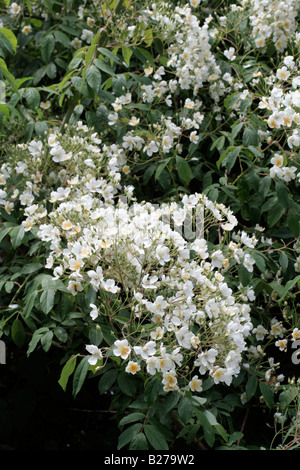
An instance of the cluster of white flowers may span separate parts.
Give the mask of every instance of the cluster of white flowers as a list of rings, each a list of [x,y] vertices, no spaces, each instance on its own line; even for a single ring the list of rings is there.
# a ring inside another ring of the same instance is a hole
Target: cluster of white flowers
[[[51,131],[45,141],[33,140],[29,143],[17,145],[0,169],[0,206],[4,207],[7,213],[11,213],[19,203],[25,214],[23,223],[25,230],[29,230],[35,223],[39,225],[47,213],[45,207],[47,199],[53,204],[70,201],[76,196],[81,195],[82,201],[90,194],[95,194],[104,201],[111,201],[121,188],[120,184],[122,168],[126,162],[126,158],[122,149],[115,145],[101,145],[101,140],[97,134],[79,122],[75,129],[71,127],[61,134],[56,127]],[[130,187],[127,193],[131,193]]]
[[[187,362],[186,355],[190,353],[194,356],[194,367],[199,367],[201,375],[209,371],[216,383],[223,381],[229,384],[240,369],[241,354],[246,348],[245,339],[251,330],[250,309],[248,302],[236,300],[235,296],[225,281],[222,270],[226,271],[229,262],[218,250],[211,254],[211,260],[206,240],[202,236],[189,244],[179,232],[171,227],[173,221],[180,228],[179,213],[183,212],[181,226],[185,217],[192,209],[203,208],[213,215],[225,230],[232,230],[236,225],[236,219],[228,209],[221,205],[216,206],[204,196],[196,194],[182,199],[182,206],[174,203],[157,208],[150,203],[140,204],[135,202],[130,206],[124,201],[115,206],[112,200],[103,200],[91,193],[82,195],[80,190],[70,198],[68,193],[61,197],[55,197],[56,209],[49,213],[46,223],[40,223],[38,235],[44,242],[50,242],[50,254],[47,261],[47,267],[53,270],[55,278],[68,279],[67,287],[74,296],[89,284],[98,292],[104,290],[113,294],[132,291],[133,314],[138,322],[150,324],[148,342],[141,337],[132,345],[129,338],[126,342],[129,352],[133,351],[136,359],[128,365],[127,371],[133,372],[136,363],[145,362],[148,373],[162,372],[165,390],[174,390],[177,386],[175,368]],[[97,319],[97,307],[92,304],[91,315]],[[196,252],[196,258],[190,259],[190,250]],[[117,340],[116,347],[121,343],[123,349],[125,340]],[[126,358],[134,358],[129,353]]]
[[[249,19],[252,30],[252,37],[254,45],[258,48],[265,48],[271,41],[275,46],[277,51],[281,52],[285,50],[289,41],[294,34],[297,28],[297,16],[299,5],[298,0],[247,0],[242,2],[242,6],[249,7],[250,13]]]
[[[293,56],[286,56],[283,61],[282,67],[277,70],[276,74],[271,74],[267,81],[270,87],[270,92],[269,96],[263,96],[259,103],[259,109],[268,111],[267,124],[271,134],[278,131],[284,131],[286,136],[287,145],[291,152],[300,146],[300,132],[299,128],[300,120],[299,108],[300,104],[300,74],[299,65]],[[272,155],[270,162],[272,166],[270,170],[270,174],[272,178],[277,177],[287,183],[300,178],[299,165],[295,157],[288,165],[287,152],[277,152]]]
[[[237,224],[233,215],[223,206],[215,206],[203,195],[196,194],[190,197],[183,197],[181,205],[174,203],[157,208],[149,203],[142,204],[135,202],[129,206],[126,202],[89,208],[89,213],[80,209],[81,230],[67,237],[60,221],[66,219],[69,209],[63,203],[51,216],[51,225],[41,227],[39,235],[44,241],[49,241],[49,226],[53,251],[51,255],[50,266],[57,265],[54,270],[56,277],[69,278],[68,288],[74,296],[91,284],[101,299],[101,290],[117,295],[125,292],[129,297],[133,319],[122,330],[122,337],[115,341],[112,352],[126,361],[126,371],[133,374],[144,368],[150,376],[160,372],[165,391],[177,390],[178,386],[178,370],[182,371],[189,361],[193,374],[197,368],[199,375],[210,374],[216,383],[223,382],[230,384],[233,377],[239,373],[243,354],[246,349],[246,339],[252,328],[250,313],[249,298],[245,298],[245,288],[234,293],[225,280],[228,264],[235,261],[233,254],[229,260],[221,255],[221,250],[210,252],[207,241],[202,237],[189,243],[183,236],[172,224],[179,210],[187,214],[192,210],[203,209],[213,214],[224,229],[230,230]],[[91,305],[91,316],[95,321],[101,313],[101,303]],[[133,337],[130,333],[133,320],[138,323],[137,330],[144,333]],[[190,379],[191,387],[196,389],[196,379],[194,375]],[[104,355],[105,347],[101,352],[96,348],[97,357]],[[78,207],[81,203],[76,200],[72,204]],[[231,247],[232,253],[241,248]],[[63,248],[62,241],[68,244]],[[91,361],[95,361],[92,353]]]
[[[127,122],[129,129],[123,137],[123,148],[127,151],[143,151],[149,157],[174,150],[180,154],[182,150],[182,141],[197,144],[201,135],[201,126],[205,118],[206,110],[199,93],[204,87],[213,102],[209,110],[215,112],[216,119],[220,117],[219,101],[234,90],[239,90],[242,85],[227,71],[224,74],[211,49],[211,43],[213,39],[213,31],[209,31],[210,16],[201,27],[197,17],[193,14],[190,6],[175,7],[174,12],[168,3],[151,4],[151,9],[144,9],[140,17],[140,22],[150,25],[164,36],[168,45],[166,51],[168,59],[164,65],[155,66],[151,64],[145,65],[144,74],[135,95],[125,89],[123,95],[117,97],[111,105],[112,111],[108,117],[110,126],[119,126],[121,122]],[[132,109],[139,109],[139,105],[166,105],[167,112],[161,115],[160,121],[151,126],[147,122],[147,133],[145,129],[145,124],[140,117],[134,115]],[[188,92],[190,96],[186,98],[180,107],[176,104],[179,91]],[[171,117],[168,109],[178,109]]]
[[[266,327],[260,323],[251,330],[258,343],[256,346],[251,346],[248,350],[249,358],[266,356],[261,344],[265,339],[265,338],[273,340],[275,346],[282,352],[286,352],[288,347],[289,342],[292,343],[300,339],[300,331],[298,327],[294,327],[291,331],[287,330],[282,321],[277,319],[276,317],[273,317],[270,322],[270,326]],[[275,370],[280,368],[280,363],[275,363],[273,358],[271,356],[268,360],[270,366],[265,373],[265,380],[271,384],[272,388],[277,389],[284,378],[283,374],[277,374]]]
[[[172,31],[172,36],[173,40],[169,45],[167,51],[169,58],[167,65],[175,74],[175,77],[168,83],[169,93],[174,93],[178,88],[182,90],[191,90],[194,96],[198,95],[200,89],[207,85],[209,94],[217,103],[228,90],[229,81],[224,78],[221,68],[218,64],[212,50],[211,44],[214,37],[215,31],[209,27],[212,17],[207,18],[201,27],[199,20],[188,4],[182,7],[176,6],[174,10],[174,15],[170,15],[171,8],[168,6],[168,13],[162,12],[156,7],[144,13],[147,14],[161,27],[167,23]],[[167,41],[169,32],[165,32]]]

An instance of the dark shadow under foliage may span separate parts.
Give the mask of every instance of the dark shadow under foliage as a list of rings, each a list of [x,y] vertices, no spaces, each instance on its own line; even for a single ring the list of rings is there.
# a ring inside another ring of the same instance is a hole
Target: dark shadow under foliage
[[[70,392],[64,393],[57,382],[59,377],[60,369],[58,365],[60,359],[55,351],[48,353],[38,350],[27,359],[25,355],[18,350],[10,351],[6,366],[1,364],[0,387],[0,450],[103,450],[116,449],[117,443],[117,436],[115,430],[116,424],[113,420],[113,414],[108,411],[109,404],[102,395],[101,399],[96,389],[97,381],[88,381],[85,388],[75,400]]]

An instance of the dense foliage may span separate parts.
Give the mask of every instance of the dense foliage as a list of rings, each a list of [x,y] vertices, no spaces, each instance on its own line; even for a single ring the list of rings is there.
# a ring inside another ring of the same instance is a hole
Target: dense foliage
[[[42,349],[45,365],[55,349],[57,381],[63,394],[70,389],[75,401],[91,382],[97,383],[95,401],[105,401],[118,437],[117,449],[183,449],[295,449],[299,444],[299,366],[300,332],[299,309],[300,263],[300,51],[299,4],[298,0],[241,0],[236,2],[215,0],[137,2],[132,0],[54,1],[2,1],[0,21],[1,127],[0,197],[1,301],[0,335],[8,350],[17,348],[13,357],[24,354],[29,358]],[[253,412],[257,420],[251,426],[262,428],[261,434],[244,434]]]

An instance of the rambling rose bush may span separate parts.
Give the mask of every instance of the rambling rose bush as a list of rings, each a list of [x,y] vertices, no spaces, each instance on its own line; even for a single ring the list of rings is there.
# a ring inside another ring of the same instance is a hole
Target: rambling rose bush
[[[119,333],[115,345],[122,358],[131,360],[131,368],[127,364],[126,371],[134,373],[144,367],[152,376],[157,372],[163,372],[163,380],[167,380],[166,374],[172,373],[172,383],[165,384],[165,390],[174,390],[178,388],[175,370],[186,365],[190,355],[193,360],[190,366],[191,370],[203,374],[209,372],[217,383],[224,380],[228,385],[240,369],[241,354],[246,347],[245,339],[251,330],[250,306],[236,299],[233,292],[226,282],[222,271],[228,269],[235,254],[235,249],[225,257],[220,249],[212,251],[210,262],[205,233],[188,246],[183,237],[162,221],[166,215],[169,219],[179,210],[183,216],[187,206],[180,207],[173,203],[171,211],[167,206],[156,210],[149,204],[136,204],[130,207],[125,204],[115,207],[92,209],[85,221],[81,216],[81,230],[77,237],[67,234],[67,245],[65,249],[61,249],[61,240],[66,238],[65,231],[53,240],[55,251],[61,251],[61,256],[57,256],[55,272],[62,279],[69,278],[68,288],[74,294],[91,285],[101,295],[101,289],[123,298],[123,306],[131,309],[132,317]],[[191,199],[187,199],[188,207],[196,210],[204,203],[198,194]],[[64,207],[60,207],[51,217],[51,221],[65,218]],[[38,235],[43,240],[49,240],[48,227],[41,225]],[[101,300],[93,303],[93,318],[97,315],[97,304],[101,316]],[[247,263],[247,254],[240,253],[241,262]],[[191,261],[191,250],[196,253]],[[74,205],[78,207],[80,201],[74,201]],[[110,314],[112,325],[114,316]],[[126,352],[122,353],[124,344]],[[219,208],[213,208],[216,213]]]
[[[24,220],[22,224],[26,232],[34,228],[38,237],[50,247],[45,267],[53,271],[54,279],[61,279],[72,296],[92,286],[99,298],[93,305],[91,317],[95,320],[101,313],[101,294],[103,290],[121,298],[123,306],[130,309],[132,317],[119,333],[116,342],[125,341],[128,353],[121,353],[122,359],[131,359],[131,368],[125,367],[128,372],[135,373],[143,366],[151,376],[160,371],[165,382],[167,374],[172,374],[172,384],[165,384],[165,390],[177,390],[177,377],[173,375],[177,367],[184,367],[191,362],[190,367],[197,374],[209,373],[217,384],[224,380],[228,385],[239,372],[243,352],[247,349],[246,340],[252,328],[247,288],[234,292],[225,279],[236,264],[243,264],[247,270],[252,271],[254,260],[248,252],[246,233],[239,242],[227,245],[221,232],[230,233],[237,225],[237,218],[223,204],[214,204],[204,195],[183,196],[181,203],[162,204],[159,208],[147,203],[117,201],[122,182],[119,166],[126,162],[122,156],[122,150],[113,158],[105,144],[101,153],[102,141],[93,133],[88,133],[84,126],[77,126],[76,131],[71,129],[65,134],[53,131],[44,143],[33,140],[17,149],[27,159],[22,161],[16,155],[15,166],[4,164],[2,170],[9,190],[4,208],[17,199],[20,207],[24,206]],[[209,233],[214,225],[219,225],[220,235],[216,248],[209,241]],[[16,185],[15,175],[23,168],[21,181],[27,179],[23,192]],[[46,175],[50,180],[42,177],[45,160],[51,166]],[[129,192],[126,186],[120,195],[127,198]],[[116,350],[104,348],[103,356]],[[53,181],[62,184],[53,190]],[[109,313],[110,322],[114,324],[114,315]],[[40,189],[33,184],[43,182]],[[146,352],[151,344],[151,354]],[[136,333],[128,335],[128,329]]]
[[[65,390],[73,374],[73,396],[77,396],[88,378],[99,379],[99,392],[109,397],[120,431],[118,448],[165,450],[178,439],[197,446],[223,448],[247,448],[243,430],[252,403],[269,411],[277,429],[282,425],[282,440],[287,448],[297,446],[298,415],[296,409],[299,386],[286,356],[300,338],[297,299],[299,279],[299,110],[298,2],[272,1],[209,2],[204,0],[135,3],[110,1],[101,2],[12,2],[3,12],[0,34],[0,71],[7,90],[6,104],[0,103],[5,145],[0,167],[1,246],[3,250],[0,286],[3,307],[0,328],[0,335],[10,339],[30,356],[38,347],[47,353],[56,345],[62,352],[59,384]],[[294,438],[286,444],[290,432]]]

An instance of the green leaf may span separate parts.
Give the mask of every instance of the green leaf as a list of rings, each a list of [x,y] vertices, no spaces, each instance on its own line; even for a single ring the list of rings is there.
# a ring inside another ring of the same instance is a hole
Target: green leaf
[[[129,406],[130,409],[134,409],[136,410],[138,409],[143,410],[147,410],[148,408],[148,406],[145,401],[143,396],[139,396],[137,399],[132,402]]]
[[[274,282],[269,283],[268,286],[269,286],[276,292],[281,296],[283,297],[284,293],[284,287],[278,282],[272,281]]]
[[[53,13],[53,8],[54,0],[44,0],[45,7],[51,12],[52,15]]]
[[[46,327],[42,327],[34,331],[33,335],[28,347],[27,353],[27,357],[34,351],[41,338],[43,334],[48,332],[50,330]]]
[[[279,258],[279,262],[281,267],[284,273],[286,271],[288,267],[289,261],[288,257],[285,252],[281,252]]]
[[[214,140],[210,148],[211,152],[214,148],[217,148],[220,152],[223,148],[225,143],[225,137],[222,135]],[[213,136],[212,138],[214,138]]]
[[[276,182],[276,183],[275,187],[279,202],[284,208],[288,208],[290,204],[289,192],[288,191],[287,187],[284,183],[280,182]]]
[[[165,415],[166,414],[173,410],[176,406],[181,396],[177,391],[172,391],[174,392],[170,392],[165,399],[162,404],[162,411]]]
[[[243,127],[244,126],[244,122],[240,122],[238,123],[232,127],[232,131],[230,137],[231,142],[233,142],[235,138]],[[223,137],[224,139],[224,136]],[[223,149],[223,146],[222,147]]]
[[[0,234],[0,243],[3,239],[3,237],[4,239],[6,235],[7,236],[12,229],[12,227],[7,227],[3,229],[1,229]]]
[[[248,401],[253,397],[256,391],[258,384],[258,380],[256,375],[254,374],[252,375],[250,375],[246,384],[245,390],[246,392],[246,396]]]
[[[142,423],[137,423],[124,430],[120,435],[118,441],[117,450],[119,450],[133,440],[135,436],[139,433],[142,427]]]
[[[229,445],[231,445],[237,441],[241,440],[244,436],[244,434],[238,431],[233,432],[229,437],[228,444]]]
[[[24,308],[22,312],[22,316],[24,319],[24,320],[28,319],[32,311],[35,304],[36,299],[38,296],[39,292],[38,291],[35,291],[28,293],[25,298],[25,304]]]
[[[89,369],[89,365],[88,361],[89,357],[85,356],[81,361],[77,367],[74,374],[73,381],[73,394],[75,398],[77,394],[78,394],[82,387],[87,375]]]
[[[278,203],[278,198],[276,197],[272,197],[268,199],[267,199],[265,203],[262,205],[260,213],[263,214],[265,212],[271,210],[274,205]]]
[[[123,372],[118,375],[118,384],[122,392],[129,396],[134,397],[136,393],[137,384],[135,379],[136,378],[124,372]]]
[[[151,179],[156,169],[155,165],[149,165],[144,172],[143,179],[143,185],[147,185]]]
[[[213,446],[215,439],[215,433],[212,426],[202,411],[195,409],[195,413],[199,422],[202,425],[204,433],[204,437],[208,445],[211,447]]]
[[[270,386],[268,386],[265,382],[261,381],[259,383],[260,390],[264,399],[265,402],[268,407],[271,408],[274,406],[274,393]]]
[[[292,232],[294,236],[294,237],[298,238],[300,235],[300,220],[299,216],[294,209],[290,209],[287,216],[287,223],[289,228]]]
[[[9,52],[14,53],[16,53],[17,45],[18,42],[16,37],[14,33],[9,29],[5,28],[1,27],[3,28],[0,28],[0,43],[1,45],[1,40],[6,40],[5,44],[9,43]]]
[[[300,282],[300,274],[293,279],[287,282],[283,289],[281,293],[281,299],[280,297],[279,301],[285,300],[284,299],[288,293],[296,284]]]
[[[41,338],[41,344],[45,352],[47,352],[50,348],[52,343],[53,335],[54,335],[53,331],[49,331],[42,335]]]
[[[68,339],[68,335],[67,331],[63,328],[59,326],[53,330],[55,335],[59,341],[65,343]]]
[[[41,100],[39,91],[35,88],[28,88],[25,92],[25,98],[28,105],[31,109],[36,109],[39,107],[40,103]]]
[[[10,1],[12,0],[3,0],[3,2],[6,8],[8,8],[10,4]]]
[[[251,252],[251,256],[255,261],[255,263],[259,270],[263,273],[265,273],[266,269],[266,262],[264,256],[260,253],[256,252],[252,251],[254,252]]]
[[[64,31],[72,36],[73,36],[77,37],[80,33],[80,29],[71,27],[66,24],[66,20],[65,22],[60,24],[60,26],[59,26],[62,31]]]
[[[226,443],[228,440],[229,436],[227,432],[223,426],[221,424],[217,423],[218,424],[214,425],[214,429],[224,440]]]
[[[10,54],[14,54],[14,50],[11,44],[7,38],[1,33],[0,34],[0,45],[1,55],[6,51]]]
[[[47,70],[47,65],[43,65],[43,66],[37,69],[34,73],[34,77],[33,84],[36,85],[40,82],[45,75]]]
[[[271,183],[272,180],[270,176],[266,176],[262,178],[259,183],[259,187],[258,191],[260,195],[264,198],[266,197],[270,189]]]
[[[38,286],[41,285],[43,289],[51,289],[64,291],[68,292],[64,287],[64,283],[63,285],[62,281],[53,279],[51,275],[47,274],[41,274],[36,277],[35,282]]]
[[[135,436],[134,436],[130,444],[129,449],[130,450],[148,450],[149,448],[146,437],[145,436],[142,432],[140,432]]]
[[[39,137],[40,136],[42,139],[48,132],[48,126],[46,122],[42,121],[37,121],[35,124],[35,131]]]
[[[35,254],[41,246],[42,244],[43,243],[39,241],[34,243],[30,246],[30,247],[28,251],[28,255],[31,256]]]
[[[110,76],[114,76],[115,74],[115,73],[111,66],[106,62],[105,61],[98,58],[94,60],[94,64],[97,68],[106,73]]]
[[[259,138],[258,133],[256,129],[248,128],[246,128],[243,133],[243,138],[242,138],[244,147],[248,147],[250,146],[257,147],[259,144]]]
[[[151,52],[144,48],[140,47],[135,47],[137,48],[134,48],[133,52],[143,64],[144,64],[148,63],[154,67],[155,67],[155,61],[153,56],[151,53]]]
[[[145,42],[148,47],[150,47],[153,41],[153,35],[152,28],[150,28],[146,30],[143,37],[143,41]]]
[[[237,269],[238,271],[238,276],[240,281],[244,287],[248,286],[250,282],[251,278],[251,274],[242,264],[240,265],[239,265]]]
[[[94,65],[92,65],[87,69],[86,76],[86,80],[88,84],[93,90],[96,94],[99,89],[101,84],[102,76],[101,78],[101,73],[98,68]]]
[[[122,64],[122,60],[113,52],[108,49],[103,47],[100,47],[97,49],[100,54],[108,58],[113,62],[115,62],[120,65]]]
[[[50,312],[54,305],[55,293],[56,292],[52,289],[46,289],[41,293],[40,300],[40,305],[42,312],[46,314],[46,315]]]
[[[158,450],[169,450],[169,447],[167,442],[164,436],[153,426],[152,425],[146,424],[144,427],[144,432],[147,438],[147,439],[153,448],[153,449]]]
[[[238,157],[240,155],[241,147],[237,147],[237,148],[233,150],[234,151],[228,153],[224,161],[223,162],[223,166],[225,166],[228,171],[229,172],[230,172],[235,164]]]
[[[21,224],[20,226],[14,227],[10,234],[11,238],[11,243],[14,249],[18,248],[21,245],[25,235],[25,230],[23,226]]]
[[[258,157],[263,157],[263,155],[262,151],[257,148],[250,145],[249,144],[248,148],[251,152],[253,154]]]
[[[51,56],[54,49],[55,44],[55,40],[52,34],[49,34],[42,38],[41,43],[41,55],[43,59],[46,64],[49,63],[50,59]]]
[[[46,73],[49,78],[53,79],[55,78],[57,73],[57,69],[56,65],[52,62],[48,64],[46,68]]]
[[[193,408],[191,400],[187,397],[183,397],[180,401],[178,405],[178,414],[181,420],[186,424],[187,424],[192,417],[193,412]]]
[[[203,413],[203,414],[207,419],[210,425],[213,426],[214,431],[216,431],[226,442],[228,439],[228,435],[226,431],[223,426],[219,423],[218,422],[215,416],[211,411],[207,410],[206,409]]]
[[[149,406],[153,404],[156,400],[159,394],[160,389],[161,385],[157,378],[153,378],[147,383],[144,391],[145,399],[147,403]]]
[[[216,419],[215,415],[210,411],[209,410],[205,410],[203,413],[204,415],[207,419],[210,424],[210,425],[215,426],[219,424]]]
[[[23,346],[25,338],[25,331],[22,323],[19,319],[15,319],[12,325],[11,330],[12,339],[17,346],[21,348]]]
[[[109,390],[115,382],[117,378],[119,372],[115,369],[110,369],[101,376],[103,377],[100,378],[98,386],[100,394],[101,395]]]
[[[74,371],[76,366],[77,356],[73,356],[67,361],[63,368],[61,372],[59,381],[58,382],[59,384],[65,392],[69,378],[72,374]]]
[[[96,48],[96,44],[91,44],[87,49],[87,50],[84,57],[86,65],[84,69],[83,70],[83,75],[85,75],[86,71],[92,64],[92,62],[95,56]]]
[[[24,135],[25,141],[27,141],[31,140],[34,128],[34,122],[32,121],[28,123],[27,123],[24,131]]]
[[[101,332],[102,331],[95,327],[89,330],[89,337],[90,343],[94,345],[99,346],[103,339],[103,336]]]
[[[101,325],[101,329],[104,339],[108,345],[112,345],[117,338],[114,335],[112,329],[109,325],[103,325],[105,324]]]
[[[240,98],[240,94],[237,92],[234,93],[226,98],[224,101],[225,108],[230,111],[239,99]]]
[[[55,31],[54,33],[55,39],[59,42],[64,46],[67,47],[69,47],[70,43],[70,39],[69,38],[66,34],[61,31]]]
[[[229,172],[233,167],[235,163],[237,158],[239,155],[241,150],[241,146],[235,148],[231,147],[228,147],[221,155],[219,159],[216,163],[218,170],[222,164],[224,167],[225,165]]]
[[[127,424],[132,424],[130,423],[134,422],[146,419],[145,418],[145,414],[144,413],[136,412],[128,415],[121,419],[119,423],[119,426],[123,426]]]
[[[285,213],[285,207],[279,202],[273,206],[269,211],[267,215],[267,222],[270,228],[275,226],[280,219]]]
[[[169,158],[165,160],[157,166],[155,173],[155,180],[158,180],[161,174],[164,169],[168,164],[171,159],[172,158]]]
[[[176,161],[178,174],[181,180],[187,184],[191,183],[190,182],[193,178],[193,174],[189,165],[187,161],[181,157],[177,155],[176,157]]]
[[[297,397],[299,392],[297,387],[295,386],[291,386],[286,390],[284,390],[281,394],[280,392],[279,398],[280,408],[283,410],[289,406]]]
[[[115,96],[120,96],[124,94],[124,90],[126,90],[127,83],[126,78],[126,76],[122,74],[118,74],[116,75],[109,80],[111,80],[112,88],[113,93],[117,95]]]
[[[43,265],[40,263],[31,263],[22,267],[20,273],[25,274],[31,274],[43,268]]]
[[[14,283],[15,282],[9,281],[5,283],[5,290],[7,293],[11,293],[14,287]]]
[[[18,90],[18,86],[16,81],[14,77],[9,71],[5,62],[1,57],[0,59],[0,68],[4,76],[8,81],[12,87],[15,92],[19,91]]]
[[[124,59],[124,60],[128,67],[129,67],[130,63],[130,59],[133,52],[129,47],[123,46],[122,49],[122,55]]]

